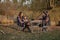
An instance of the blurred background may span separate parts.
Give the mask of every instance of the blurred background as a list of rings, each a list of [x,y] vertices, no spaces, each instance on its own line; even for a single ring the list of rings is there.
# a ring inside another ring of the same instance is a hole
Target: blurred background
[[[17,16],[20,11],[21,11],[27,16],[28,16],[29,19],[37,19],[41,14],[43,10],[48,10],[51,22],[51,25],[57,25],[59,23],[60,19],[60,0],[0,0],[0,23],[2,23],[2,24],[7,22],[7,24],[10,22],[12,25],[13,23],[16,19]],[[9,21],[7,21],[7,20],[8,20]]]

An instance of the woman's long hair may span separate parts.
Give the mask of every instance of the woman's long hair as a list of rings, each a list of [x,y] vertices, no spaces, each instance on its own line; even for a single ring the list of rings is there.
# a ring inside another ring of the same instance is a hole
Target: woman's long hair
[[[22,12],[19,12],[18,16],[21,16]]]
[[[19,12],[18,16],[21,18],[21,16],[22,12]]]

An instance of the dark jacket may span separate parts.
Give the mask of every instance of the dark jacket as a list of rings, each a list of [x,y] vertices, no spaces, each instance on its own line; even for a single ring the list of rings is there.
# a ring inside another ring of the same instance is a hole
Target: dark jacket
[[[22,27],[24,26],[24,19],[23,15],[21,19],[19,16],[17,18],[17,25],[18,25]],[[22,22],[21,24],[20,19]]]

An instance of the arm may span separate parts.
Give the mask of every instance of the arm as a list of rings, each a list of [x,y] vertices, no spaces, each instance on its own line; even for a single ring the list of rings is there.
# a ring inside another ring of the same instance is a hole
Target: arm
[[[49,21],[49,17],[47,17],[46,20],[47,23]]]
[[[19,22],[23,23],[20,17],[18,17]]]

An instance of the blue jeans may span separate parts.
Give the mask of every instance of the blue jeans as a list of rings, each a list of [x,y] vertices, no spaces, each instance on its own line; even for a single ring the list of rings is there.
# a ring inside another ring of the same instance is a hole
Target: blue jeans
[[[44,19],[42,22],[42,31],[46,31],[47,25],[46,21]]]

